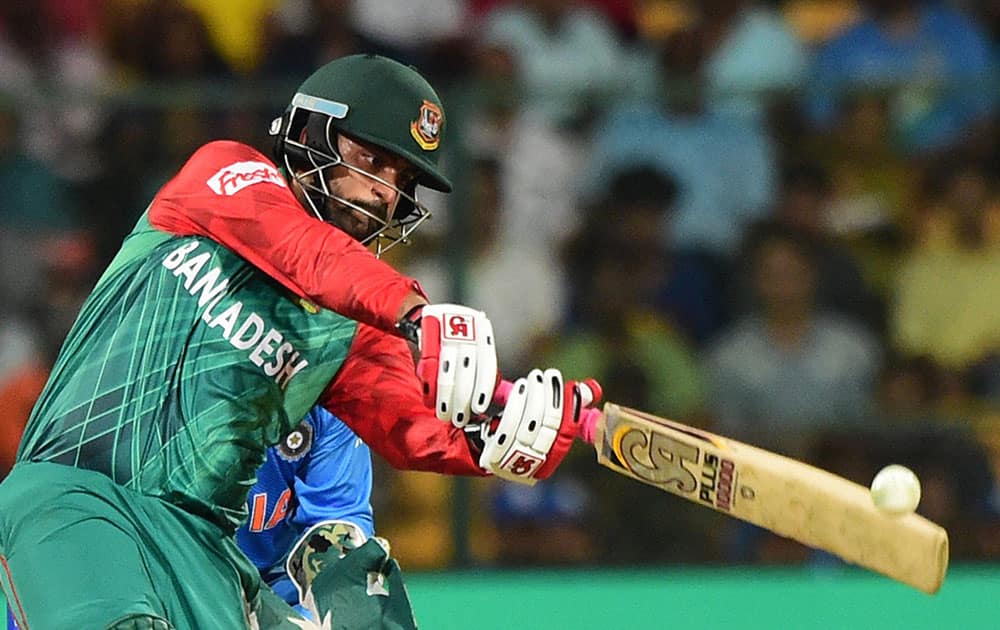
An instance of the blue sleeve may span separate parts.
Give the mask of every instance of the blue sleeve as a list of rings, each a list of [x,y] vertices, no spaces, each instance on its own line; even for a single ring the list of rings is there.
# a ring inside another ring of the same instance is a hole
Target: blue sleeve
[[[355,524],[369,537],[373,535],[373,515],[370,501],[372,485],[372,468],[369,448],[340,420],[321,407],[314,407],[304,419],[312,428],[313,441],[304,457],[292,461],[285,459],[274,449],[268,452],[278,454],[261,469],[258,485],[277,488],[291,488],[297,506],[285,519],[282,525],[262,532],[251,534],[241,529],[240,547],[251,556],[258,567],[263,567],[262,576],[278,596],[294,606],[298,600],[298,592],[285,572],[284,562],[288,553],[309,528],[322,521],[341,520]]]
[[[315,428],[315,441],[308,460],[296,476],[294,491],[298,501],[298,506],[292,518],[293,525],[301,532],[320,522],[330,520],[343,520],[356,524],[368,537],[374,534],[373,513],[370,501],[372,486],[372,466],[369,448],[345,425],[337,418],[324,409],[316,407],[310,412]]]

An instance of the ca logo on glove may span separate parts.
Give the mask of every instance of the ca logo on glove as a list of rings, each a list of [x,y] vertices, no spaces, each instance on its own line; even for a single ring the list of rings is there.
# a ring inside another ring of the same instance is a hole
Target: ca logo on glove
[[[542,463],[542,460],[530,454],[515,449],[505,461],[501,464],[501,468],[504,469],[517,476],[530,476],[536,467]]]
[[[446,328],[443,334],[444,338],[449,339],[474,342],[476,338],[474,321],[470,316],[462,315],[452,314],[447,316],[446,321]]]

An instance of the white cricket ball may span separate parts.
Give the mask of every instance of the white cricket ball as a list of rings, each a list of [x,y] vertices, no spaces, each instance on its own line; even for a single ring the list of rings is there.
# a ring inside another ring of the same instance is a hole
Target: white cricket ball
[[[873,503],[879,510],[892,515],[903,515],[911,513],[916,509],[921,497],[921,491],[919,479],[913,471],[903,465],[893,464],[885,467],[877,473],[872,482],[870,490]]]

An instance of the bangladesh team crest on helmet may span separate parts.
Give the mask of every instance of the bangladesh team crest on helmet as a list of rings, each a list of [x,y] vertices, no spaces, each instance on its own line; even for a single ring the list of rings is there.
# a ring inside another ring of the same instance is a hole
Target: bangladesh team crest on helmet
[[[289,462],[293,462],[297,461],[306,455],[312,446],[314,433],[312,425],[305,421],[303,421],[294,429],[285,436],[277,446],[278,453],[281,458]]]
[[[423,150],[430,151],[438,148],[443,120],[443,114],[439,106],[429,100],[423,100],[417,119],[412,121],[410,127],[411,134]]]

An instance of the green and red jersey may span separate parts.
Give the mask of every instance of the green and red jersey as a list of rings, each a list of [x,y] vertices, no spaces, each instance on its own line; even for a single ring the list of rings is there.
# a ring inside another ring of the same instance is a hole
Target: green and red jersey
[[[424,404],[408,343],[390,333],[401,301],[416,286],[341,231],[307,215],[272,162],[250,147],[232,142],[215,142],[202,147],[157,195],[85,302],[29,421],[18,455],[18,461],[47,461],[98,471],[141,493],[162,498],[232,530],[245,519],[245,500],[266,449],[290,431],[317,401],[341,418],[353,431],[394,466],[454,474],[483,474],[462,432],[439,420]]]

